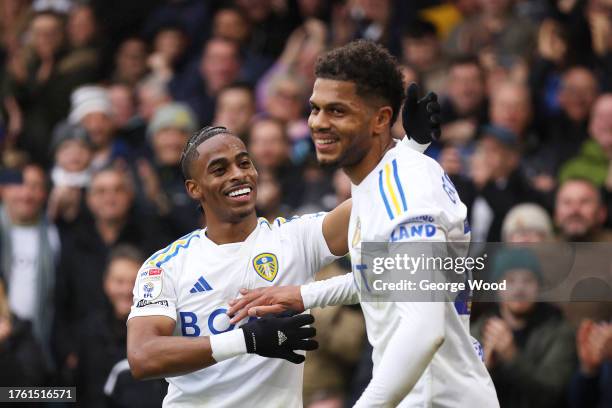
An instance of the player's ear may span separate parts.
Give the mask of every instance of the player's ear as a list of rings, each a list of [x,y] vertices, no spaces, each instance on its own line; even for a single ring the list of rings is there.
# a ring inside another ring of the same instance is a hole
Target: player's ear
[[[200,187],[193,179],[189,179],[185,181],[185,185],[188,195],[193,199],[199,201],[201,200],[202,194]]]
[[[379,134],[383,133],[390,128],[392,115],[393,115],[393,109],[389,106],[381,106],[378,110],[374,116],[374,133]]]

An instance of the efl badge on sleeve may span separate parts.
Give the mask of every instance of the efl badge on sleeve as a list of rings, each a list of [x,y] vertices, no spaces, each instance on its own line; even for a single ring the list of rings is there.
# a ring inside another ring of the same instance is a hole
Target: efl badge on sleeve
[[[258,275],[267,281],[272,282],[275,278],[277,274],[278,270],[278,262],[277,258],[274,254],[268,253],[263,253],[256,256],[253,260],[253,265]]]
[[[158,268],[149,268],[140,273],[139,282],[138,280],[139,290],[139,294],[140,298],[148,300],[152,300],[156,298],[161,294],[162,290],[162,279],[163,271]]]

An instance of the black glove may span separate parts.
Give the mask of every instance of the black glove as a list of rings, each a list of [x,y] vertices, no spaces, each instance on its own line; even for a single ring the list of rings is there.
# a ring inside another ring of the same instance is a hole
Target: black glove
[[[426,144],[438,139],[441,133],[440,126],[440,106],[437,101],[437,95],[430,91],[426,96],[419,100],[418,97],[418,87],[415,83],[411,83],[407,89],[407,94],[402,112],[403,127],[408,137],[415,140],[420,144]]]
[[[300,314],[295,316],[287,317],[267,316],[250,322],[242,326],[247,350],[247,353],[254,353],[265,357],[280,358],[285,359],[293,363],[298,364],[304,362],[305,356],[293,352],[296,350],[314,350],[318,348],[318,342],[311,339],[316,333],[315,328],[302,326],[314,323],[314,317],[309,314]]]

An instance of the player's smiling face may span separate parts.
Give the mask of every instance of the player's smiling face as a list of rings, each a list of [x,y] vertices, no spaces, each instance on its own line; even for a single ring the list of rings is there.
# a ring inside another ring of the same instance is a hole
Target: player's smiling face
[[[325,165],[351,166],[361,161],[371,147],[372,141],[372,125],[375,113],[375,109],[356,93],[356,87],[354,82],[317,78],[315,82],[310,100],[311,110],[308,122],[315,147],[318,161]]]
[[[213,137],[200,144],[197,149],[199,155],[193,164],[193,179],[186,182],[187,189],[191,197],[200,201],[205,211],[207,219],[213,216],[223,222],[238,222],[250,215],[254,214],[256,197],[257,172],[251,160],[244,144],[238,137],[228,134],[222,134]]]

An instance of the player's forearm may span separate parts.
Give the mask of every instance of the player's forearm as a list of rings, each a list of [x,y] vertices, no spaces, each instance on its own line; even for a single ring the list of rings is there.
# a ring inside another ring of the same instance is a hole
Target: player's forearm
[[[355,283],[352,272],[344,275],[338,276],[328,279],[309,283],[300,287],[300,290],[305,310],[315,307],[322,307],[334,305],[349,304],[355,304],[359,302],[358,289]]]
[[[128,358],[133,376],[138,379],[146,379],[168,377],[189,373],[212,365],[216,362],[213,357],[209,337],[156,336],[128,350]]]
[[[401,319],[397,329],[389,341],[378,364],[375,368],[372,379],[355,406],[360,408],[395,407],[412,389],[420,378],[443,341],[444,337],[444,312],[442,304],[415,303],[410,304],[412,309],[408,316]]]

